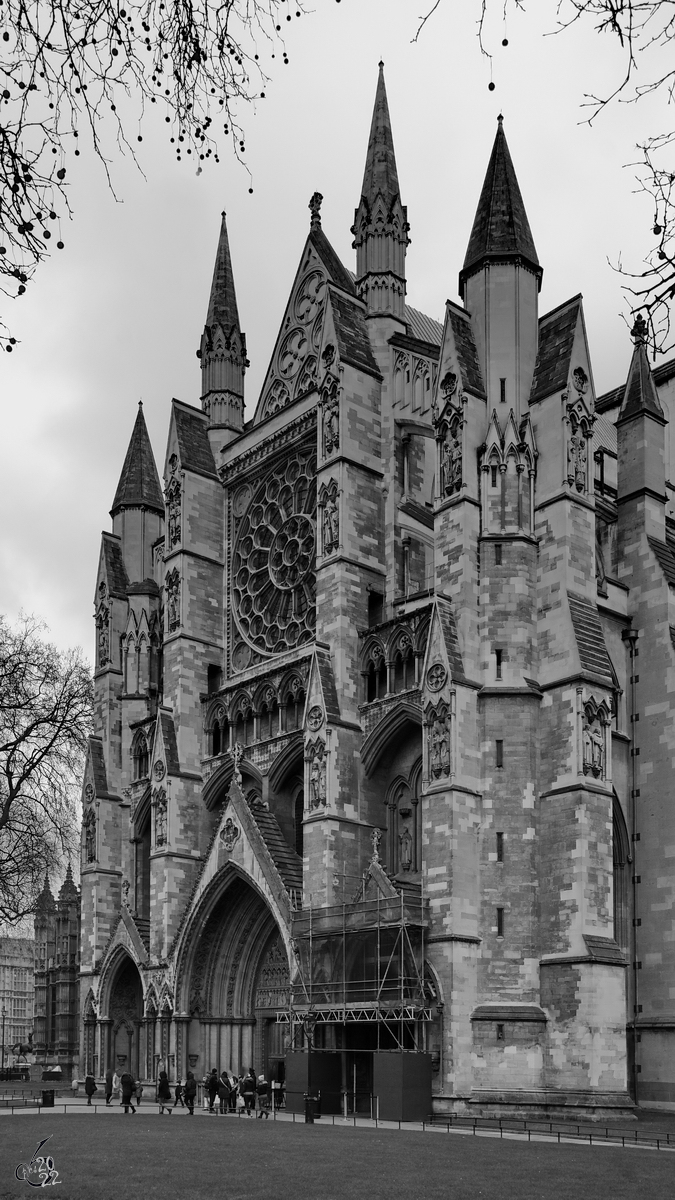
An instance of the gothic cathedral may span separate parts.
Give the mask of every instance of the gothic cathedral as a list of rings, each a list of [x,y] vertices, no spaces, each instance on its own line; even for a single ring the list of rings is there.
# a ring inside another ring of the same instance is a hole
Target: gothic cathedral
[[[675,363],[650,371],[639,318],[627,384],[596,399],[580,295],[539,317],[542,271],[500,118],[459,281],[460,304],[448,300],[442,324],[406,305],[407,212],[401,198],[381,65],[361,193],[354,219],[355,274],[340,262],[321,225],[321,195],[310,199],[310,228],[253,417],[244,421],[245,356],[224,215],[201,346],[202,404],[173,401],[161,482],[140,407],[101,548],[96,585],[96,722],[83,783],[81,975],[81,1070],[127,1069],[146,1080],[253,1066],[295,1094],[320,1079],[327,1111],[364,1111],[420,1091],[427,1112],[628,1115],[635,1100],[675,1106],[675,830],[670,803],[675,725],[675,526],[672,516],[675,446],[668,436]]]

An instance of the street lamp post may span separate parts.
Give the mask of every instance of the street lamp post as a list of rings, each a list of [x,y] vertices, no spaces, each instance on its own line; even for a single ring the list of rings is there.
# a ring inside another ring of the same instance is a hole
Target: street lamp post
[[[6,1009],[3,1003],[1,1015],[2,1017],[2,1069],[4,1073],[5,1042],[5,1029]]]

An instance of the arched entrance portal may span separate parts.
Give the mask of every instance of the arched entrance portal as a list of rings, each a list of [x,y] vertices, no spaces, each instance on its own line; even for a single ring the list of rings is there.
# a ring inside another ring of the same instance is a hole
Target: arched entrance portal
[[[107,1058],[109,1065],[121,1075],[125,1071],[132,1073],[135,1079],[139,1077],[141,1065],[139,1055],[139,1036],[142,1019],[142,985],[138,971],[132,960],[125,954],[122,958],[111,985],[108,1009],[110,1046]]]
[[[189,1019],[186,1042],[186,1066],[200,1078],[214,1067],[240,1073],[253,1065],[257,1073],[270,1070],[277,1079],[285,1050],[276,1018],[277,1011],[288,1008],[289,967],[282,937],[270,909],[257,891],[241,877],[233,876],[229,884],[214,902],[202,927],[187,968],[187,983]]]

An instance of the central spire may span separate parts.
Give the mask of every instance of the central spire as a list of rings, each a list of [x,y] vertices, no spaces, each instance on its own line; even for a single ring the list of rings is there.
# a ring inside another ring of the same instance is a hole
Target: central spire
[[[357,252],[356,282],[358,295],[366,304],[369,314],[394,316],[403,321],[405,305],[405,253],[409,242],[407,212],[400,199],[398,178],[382,62],[380,62],[375,101],[366,158],[361,197],[352,229],[355,239],[353,245]]]

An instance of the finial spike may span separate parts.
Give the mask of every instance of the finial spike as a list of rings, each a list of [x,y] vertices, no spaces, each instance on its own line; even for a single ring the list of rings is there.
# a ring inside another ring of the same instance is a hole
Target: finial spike
[[[635,346],[646,344],[648,335],[648,327],[641,313],[638,313],[635,320],[634,325],[631,331],[631,336]]]
[[[310,225],[310,230],[321,229],[321,219],[320,212],[323,196],[319,192],[315,192],[312,196],[308,205],[311,214]]]

